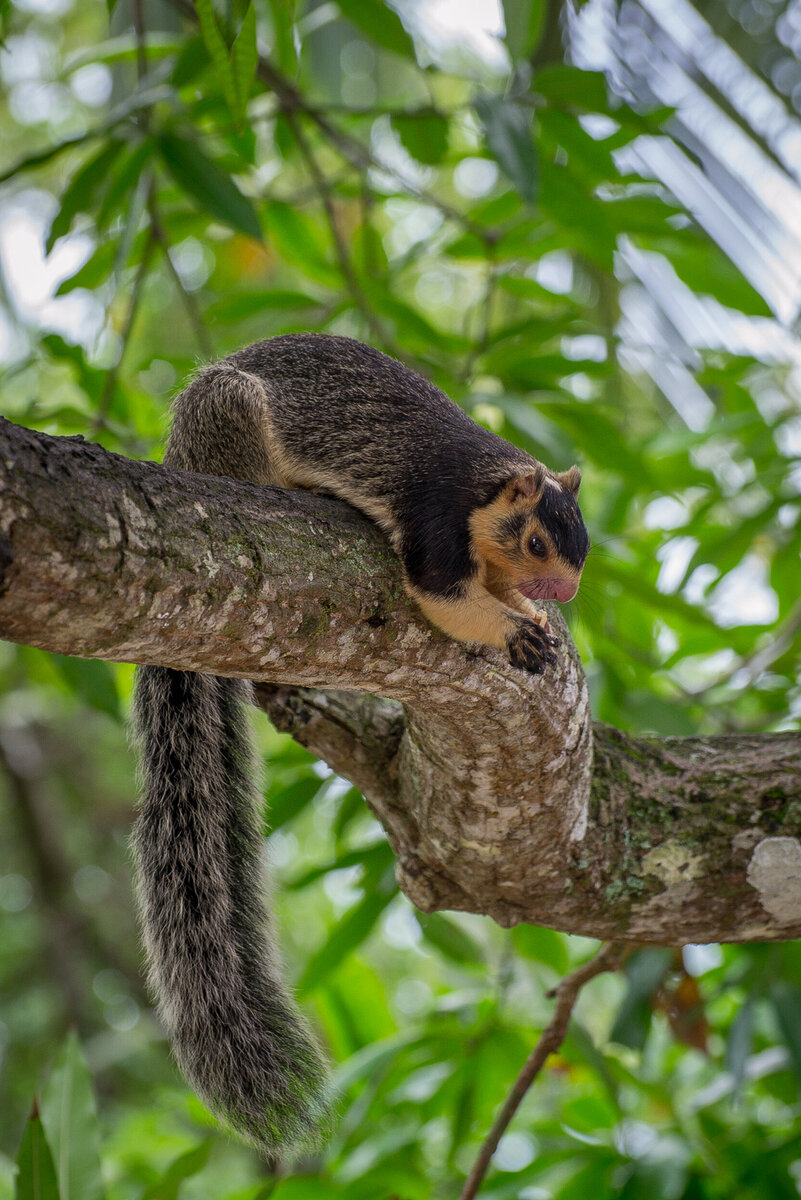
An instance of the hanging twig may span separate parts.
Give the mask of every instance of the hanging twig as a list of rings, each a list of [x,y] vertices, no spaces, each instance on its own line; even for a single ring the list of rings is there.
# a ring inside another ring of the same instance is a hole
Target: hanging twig
[[[170,243],[162,224],[155,196],[151,195],[148,206],[153,236],[162,249],[169,272],[180,295],[202,354],[206,360],[212,360],[215,356],[214,348],[201,311],[194,297],[187,289],[172,259]]]
[[[147,49],[145,35],[146,31],[145,26],[143,0],[132,0],[132,15],[136,41],[137,76],[140,84],[147,73],[148,67]],[[150,111],[145,110],[148,116]]]
[[[117,361],[107,373],[102,392],[98,401],[96,414],[90,426],[90,437],[96,436],[104,426],[125,353],[130,341],[153,248],[156,238],[152,229],[144,247],[132,288],[125,320],[121,335],[121,347]]]
[[[139,1003],[148,1003],[137,979],[136,963],[119,954],[117,945],[108,942],[99,928],[71,903],[73,866],[66,854],[64,837],[46,796],[41,795],[42,768],[47,762],[35,728],[30,725],[23,735],[9,728],[0,730],[0,772],[5,778],[11,809],[29,854],[31,876],[44,919],[44,937],[54,979],[58,986],[65,1018],[79,1029],[86,1030],[89,1021],[86,991],[82,981],[87,960],[94,969],[99,962],[111,966],[125,978]]]
[[[295,112],[287,110],[284,114],[291,129],[325,211],[332,237],[339,266],[353,300],[374,336],[381,342],[385,349],[390,349],[390,339],[374,312],[358,281],[344,240],[338,225],[331,187],[317,160]]]
[[[587,982],[605,972],[618,969],[628,949],[620,943],[611,942],[604,945],[595,956],[563,979],[548,995],[557,998],[553,1016],[530,1055],[495,1120],[460,1195],[460,1200],[472,1200],[476,1196],[500,1141],[525,1095],[550,1055],[560,1047],[566,1036],[571,1015],[580,991]]]

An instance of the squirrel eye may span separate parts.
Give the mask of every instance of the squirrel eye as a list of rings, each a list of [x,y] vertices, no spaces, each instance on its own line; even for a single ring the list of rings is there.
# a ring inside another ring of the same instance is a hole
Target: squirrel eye
[[[547,557],[547,549],[542,540],[535,536],[529,540],[528,547],[530,553],[534,556],[541,559]]]

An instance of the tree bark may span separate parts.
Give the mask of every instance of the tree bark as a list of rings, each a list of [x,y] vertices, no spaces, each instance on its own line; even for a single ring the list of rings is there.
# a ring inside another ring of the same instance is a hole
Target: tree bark
[[[302,492],[259,487],[128,460],[76,439],[49,436],[0,423],[0,635],[61,653],[251,678],[271,718],[361,788],[396,852],[399,884],[424,911],[447,908],[486,913],[503,925],[531,921],[590,936],[662,943],[775,939],[801,935],[801,736],[794,734],[665,739],[630,737],[592,720],[582,667],[557,608],[550,606],[551,621],[563,640],[557,668],[538,678],[515,669],[493,648],[460,646],[426,624],[404,593],[399,565],[377,528],[342,502]]]

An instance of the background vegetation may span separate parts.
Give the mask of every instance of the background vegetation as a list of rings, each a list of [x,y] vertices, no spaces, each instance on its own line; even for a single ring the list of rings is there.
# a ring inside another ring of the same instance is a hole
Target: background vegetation
[[[623,35],[639,25],[634,6],[589,5],[568,22],[553,0],[506,0],[494,35],[477,36],[479,11],[461,7],[462,37],[445,33],[447,6],[431,2],[244,0],[136,1],[5,0],[0,214],[2,413],[47,432],[83,434],[129,456],[159,456],[169,398],[196,364],[258,338],[312,328],[361,337],[427,374],[481,421],[561,470],[577,460],[584,470],[583,506],[595,545],[571,619],[599,717],[628,731],[666,734],[799,728],[800,402],[794,292],[757,291],[759,276],[659,169],[655,150],[690,146],[686,112],[639,102],[632,78],[649,76]],[[290,971],[336,1066],[341,1121],[321,1155],[273,1170],[225,1138],[177,1078],[143,992],[126,849],[136,784],[125,728],[133,671],[3,644],[0,648],[0,1053],[0,1198],[11,1196],[21,1138],[19,1196],[301,1200],[454,1197],[497,1108],[551,1009],[544,992],[595,944],[531,926],[505,932],[478,918],[417,915],[395,888],[390,851],[357,792],[261,721],[277,911]],[[523,1106],[482,1194],[498,1199],[795,1197],[801,1189],[801,949],[790,944],[639,952],[622,975],[592,982],[565,1045]],[[697,6],[744,53],[793,126],[794,78],[783,89],[769,73],[792,56],[795,4]],[[615,23],[628,81],[578,67],[598,9]],[[763,126],[737,114],[738,128],[772,169],[785,169]],[[710,147],[694,143],[692,161],[713,190]],[[774,213],[751,205],[757,232],[782,221],[779,200]],[[25,1121],[38,1090],[52,1169],[38,1118]],[[747,43],[742,34],[764,8],[772,11]],[[25,1190],[37,1154],[41,1190]],[[688,72],[718,102],[697,64]]]

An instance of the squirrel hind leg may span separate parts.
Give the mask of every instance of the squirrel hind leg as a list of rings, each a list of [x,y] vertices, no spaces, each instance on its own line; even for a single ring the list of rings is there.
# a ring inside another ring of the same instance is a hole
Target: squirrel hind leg
[[[257,376],[224,363],[220,363],[203,369],[175,399],[172,408],[172,426],[164,459],[165,466],[268,485],[288,486],[280,443],[274,432],[271,419],[272,401],[269,384]]]

